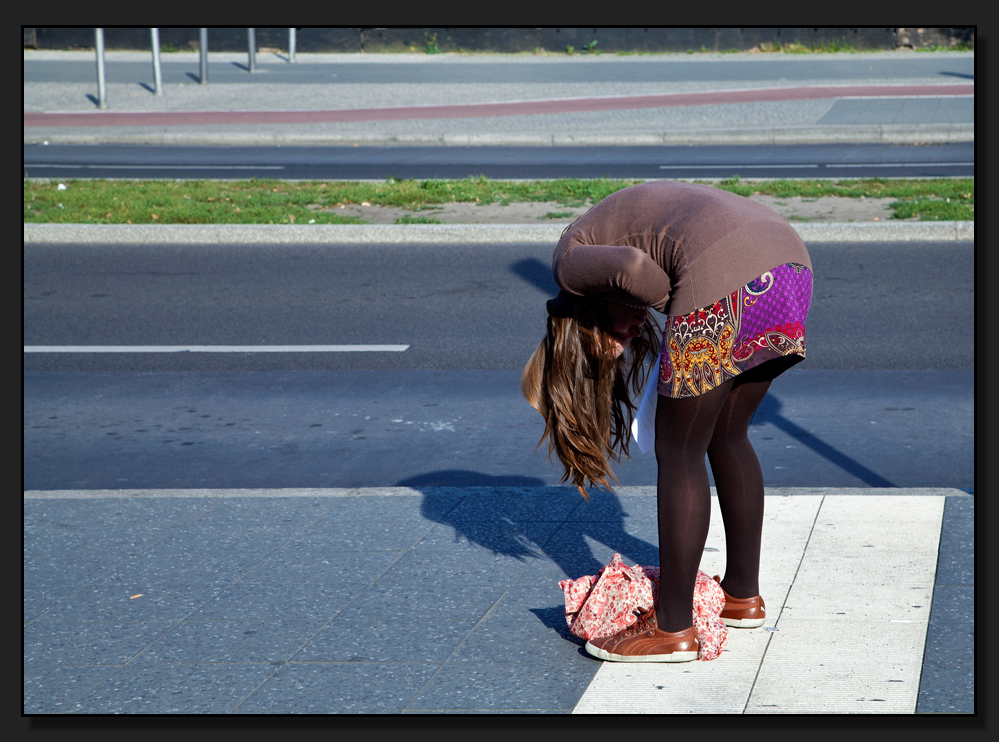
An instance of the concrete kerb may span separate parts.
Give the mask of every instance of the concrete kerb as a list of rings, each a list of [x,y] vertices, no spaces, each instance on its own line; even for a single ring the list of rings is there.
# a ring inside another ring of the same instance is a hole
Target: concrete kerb
[[[25,223],[23,227],[23,243],[78,244],[401,244],[539,244],[554,245],[559,239],[566,224],[525,225],[515,224],[490,224],[328,225],[125,225],[37,224]],[[941,221],[937,222],[859,223],[802,223],[792,225],[805,242],[974,242],[974,221]]]
[[[872,124],[864,125],[736,128],[669,130],[628,134],[489,132],[461,134],[425,132],[398,134],[373,131],[362,134],[315,130],[298,130],[285,126],[275,130],[256,127],[246,130],[232,129],[227,131],[196,128],[186,131],[178,127],[89,127],[82,129],[55,127],[28,127],[23,129],[23,144],[126,144],[216,146],[339,146],[355,144],[373,146],[638,146],[752,144],[884,143],[890,144],[974,142],[975,136],[974,124]]]

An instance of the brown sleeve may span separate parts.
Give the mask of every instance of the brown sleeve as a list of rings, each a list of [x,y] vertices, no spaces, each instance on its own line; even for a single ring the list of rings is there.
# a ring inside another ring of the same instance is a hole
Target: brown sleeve
[[[639,302],[662,312],[670,296],[671,284],[669,277],[657,263],[646,253],[634,247],[578,244],[570,244],[555,253],[553,264],[553,277],[561,288],[575,295],[617,297]]]

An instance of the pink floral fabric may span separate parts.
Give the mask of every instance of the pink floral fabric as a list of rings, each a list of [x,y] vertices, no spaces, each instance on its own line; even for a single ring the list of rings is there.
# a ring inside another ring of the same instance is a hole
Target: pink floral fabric
[[[626,567],[619,554],[614,554],[610,562],[595,575],[563,580],[558,583],[564,594],[566,619],[571,634],[586,640],[612,635],[628,627],[636,621],[634,610],[651,608],[658,593],[659,579],[659,567],[649,566]],[[697,632],[699,647],[698,659],[704,661],[717,658],[727,644],[728,632],[727,627],[719,616],[725,605],[724,593],[719,584],[699,570],[697,575],[692,609],[694,626]]]

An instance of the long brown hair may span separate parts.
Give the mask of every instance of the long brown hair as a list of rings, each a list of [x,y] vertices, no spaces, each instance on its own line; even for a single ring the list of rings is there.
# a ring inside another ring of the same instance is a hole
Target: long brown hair
[[[560,482],[572,481],[584,499],[588,499],[587,486],[611,490],[608,478],[619,484],[609,462],[629,456],[630,428],[636,408],[634,401],[641,393],[649,373],[658,373],[659,325],[648,315],[641,335],[632,339],[628,348],[616,359],[610,352],[610,322],[603,301],[583,300],[577,304],[570,317],[549,316],[545,336],[524,368],[521,380],[521,390],[524,397],[545,419],[545,429],[537,447],[548,441],[548,459],[555,453],[565,469]]]

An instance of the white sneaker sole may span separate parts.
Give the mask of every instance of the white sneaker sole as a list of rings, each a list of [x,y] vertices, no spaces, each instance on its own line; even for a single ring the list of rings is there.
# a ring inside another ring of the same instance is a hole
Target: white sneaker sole
[[[727,627],[744,628],[757,628],[763,626],[765,622],[766,618],[752,619],[733,619],[721,618]]]
[[[630,656],[619,655],[608,652],[593,645],[588,641],[585,646],[586,651],[593,656],[606,661],[629,662],[653,662],[657,663],[676,662],[684,662],[696,660],[698,655],[698,651],[690,651],[676,652],[665,654]]]

